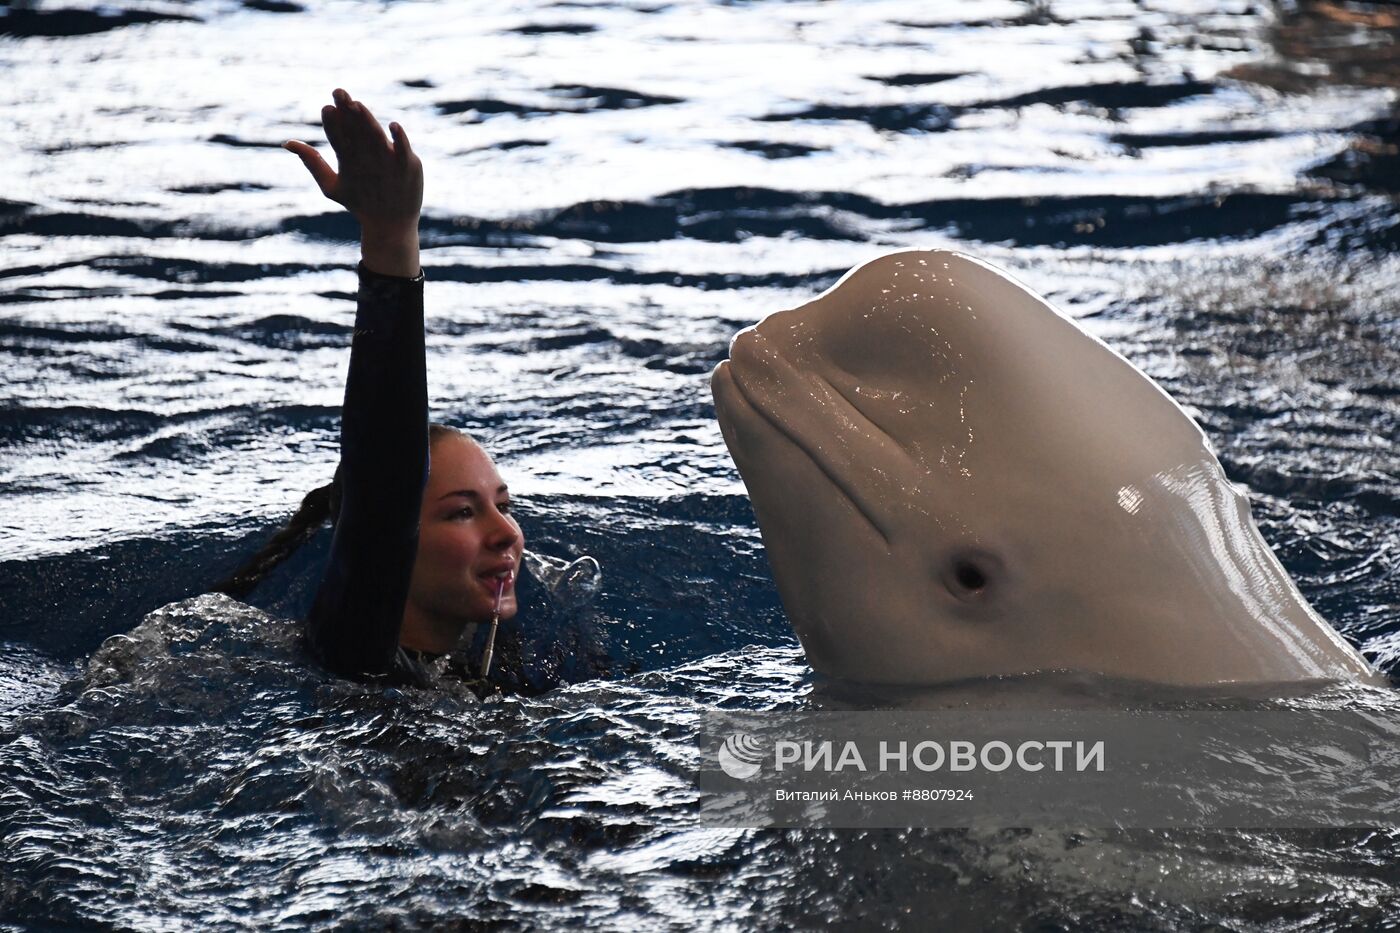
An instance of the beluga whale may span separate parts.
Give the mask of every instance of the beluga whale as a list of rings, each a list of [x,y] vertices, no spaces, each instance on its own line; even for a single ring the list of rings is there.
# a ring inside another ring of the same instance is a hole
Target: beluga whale
[[[747,488],[785,612],[814,670],[830,677],[875,684],[928,685],[1007,675],[1080,672],[1141,682],[1188,686],[1325,681],[1388,682],[1310,606],[1255,528],[1245,494],[1227,479],[1202,430],[1166,392],[1127,360],[1014,278],[971,255],[938,250],[894,252],[856,267],[810,303],[774,313],[736,335],[710,380],[722,435]]]

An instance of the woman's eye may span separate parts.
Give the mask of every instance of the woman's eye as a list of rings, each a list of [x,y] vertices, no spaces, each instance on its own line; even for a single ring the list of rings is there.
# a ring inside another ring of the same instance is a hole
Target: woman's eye
[[[473,516],[473,512],[471,508],[467,507],[452,513],[450,517],[454,519],[468,519]]]
[[[504,502],[497,506],[499,512],[505,514],[509,514],[511,510],[511,502]]]

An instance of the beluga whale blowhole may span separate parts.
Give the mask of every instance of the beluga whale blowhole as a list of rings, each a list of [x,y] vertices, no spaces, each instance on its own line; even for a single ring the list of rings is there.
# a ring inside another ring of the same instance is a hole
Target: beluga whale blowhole
[[[1152,379],[1008,274],[970,256],[948,251],[905,251],[855,267],[824,294],[795,309],[779,311],[739,333],[710,379],[721,431],[750,496],[784,608],[814,670],[833,677],[883,684],[935,684],[980,677],[1071,671],[1173,685],[1254,684],[1305,681],[1387,682],[1308,603],[1260,536],[1242,492],[1227,480],[1200,427]]]

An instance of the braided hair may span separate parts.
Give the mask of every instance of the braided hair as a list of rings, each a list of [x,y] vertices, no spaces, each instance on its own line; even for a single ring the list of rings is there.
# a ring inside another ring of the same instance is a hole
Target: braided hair
[[[341,500],[340,471],[338,467],[332,481],[307,493],[296,511],[281,529],[276,531],[266,544],[230,575],[213,586],[209,592],[226,594],[236,599],[245,599],[268,574],[310,540],[328,519],[333,526],[338,518]],[[431,423],[428,428],[429,446],[446,435],[457,435],[471,440],[463,431],[446,425]]]

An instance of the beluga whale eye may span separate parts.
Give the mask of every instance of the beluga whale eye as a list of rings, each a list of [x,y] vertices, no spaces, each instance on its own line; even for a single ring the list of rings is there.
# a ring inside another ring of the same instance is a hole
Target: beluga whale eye
[[[968,549],[954,553],[945,563],[941,571],[942,580],[951,594],[964,601],[978,600],[986,597],[1001,574],[1002,568],[1000,560],[992,554],[978,549]]]
[[[977,564],[969,560],[958,561],[954,569],[954,573],[957,581],[964,589],[975,591],[982,590],[987,585],[988,581],[984,572]]]

